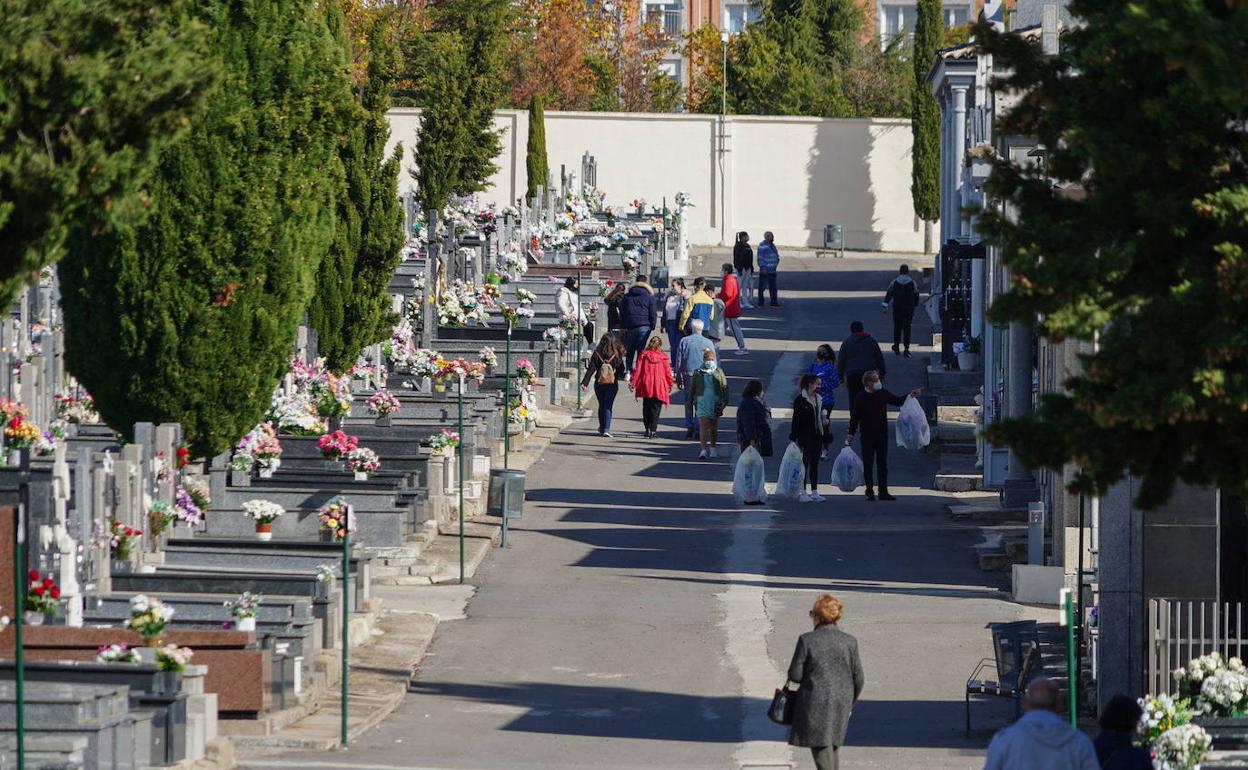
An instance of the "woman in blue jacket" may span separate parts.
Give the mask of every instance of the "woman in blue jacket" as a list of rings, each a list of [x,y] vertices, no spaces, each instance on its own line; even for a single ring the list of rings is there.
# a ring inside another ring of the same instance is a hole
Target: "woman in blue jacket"
[[[826,458],[828,449],[832,441],[832,433],[830,429],[831,413],[835,407],[835,393],[840,383],[840,379],[836,364],[835,354],[829,344],[822,344],[817,348],[815,361],[807,368],[806,373],[818,376],[820,380],[821,416],[823,431],[823,447],[820,458]]]

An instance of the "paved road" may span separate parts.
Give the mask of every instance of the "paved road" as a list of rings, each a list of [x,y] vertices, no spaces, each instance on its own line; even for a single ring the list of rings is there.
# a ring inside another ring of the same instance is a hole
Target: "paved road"
[[[977,570],[972,549],[979,530],[950,522],[944,510],[945,497],[929,490],[935,463],[929,456],[894,450],[894,488],[902,499],[887,505],[827,491],[828,503],[738,508],[730,495],[731,458],[700,462],[671,410],[656,441],[640,438],[640,407],[621,395],[614,441],[596,436],[592,419],[573,425],[529,473],[529,503],[510,550],[497,552],[479,574],[467,619],[443,625],[404,705],[382,726],[341,755],[273,757],[254,767],[422,768],[479,770],[715,768],[813,767],[808,752],[787,747],[783,731],[763,715],[773,688],[779,685],[796,636],[810,627],[806,614],[815,596],[830,590],[846,604],[842,627],[859,638],[867,676],[866,691],[855,711],[842,767],[979,768],[986,739],[1009,713],[1001,704],[976,706],[976,733],[964,739],[961,684],[980,657],[990,654],[984,623],[1018,618],[1025,610],[1008,602],[1001,578]],[[816,344],[841,340],[856,317],[880,338],[891,338],[891,322],[877,304],[896,264],[893,259],[787,260],[781,281],[783,308],[751,312],[745,322],[751,355],[723,357],[735,398],[748,378],[762,378],[777,412],[791,403],[797,373],[809,362]],[[920,362],[888,355],[890,387],[899,392],[920,384]],[[787,431],[787,419],[776,419],[777,436]],[[915,336],[927,342],[930,331],[923,325]],[[834,430],[844,436],[844,413]]]

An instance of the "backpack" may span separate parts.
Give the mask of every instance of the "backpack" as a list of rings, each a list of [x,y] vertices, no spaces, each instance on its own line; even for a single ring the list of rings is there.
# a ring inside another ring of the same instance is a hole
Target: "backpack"
[[[616,383],[616,372],[613,363],[615,356],[613,355],[610,360],[605,361],[600,365],[597,377],[598,384],[609,385]]]

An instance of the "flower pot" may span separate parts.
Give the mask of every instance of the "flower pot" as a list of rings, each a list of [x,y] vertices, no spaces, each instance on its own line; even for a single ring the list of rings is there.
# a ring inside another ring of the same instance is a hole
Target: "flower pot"
[[[418,392],[423,392],[427,393],[432,391],[432,381],[430,377],[422,377],[414,383]]]
[[[175,694],[181,691],[181,672],[175,671],[161,671],[153,678],[153,692],[159,694]]]
[[[230,486],[239,487],[250,487],[251,476],[250,473],[231,469],[229,482]]]
[[[980,355],[977,353],[969,353],[963,352],[957,354],[958,368],[963,371],[974,371],[979,368],[980,360]]]
[[[45,620],[45,614],[37,611],[24,611],[24,624],[28,626],[40,626],[44,624]]]
[[[113,558],[110,564],[110,574],[115,575],[127,575],[132,573],[133,569],[132,562],[128,559],[121,559]]]
[[[256,631],[256,619],[253,615],[249,617],[235,618],[235,630],[242,631]]]
[[[353,473],[355,481],[366,481],[369,476],[368,472],[364,471],[354,471]]]
[[[345,466],[343,460],[327,458],[324,461],[324,467],[326,471],[337,472],[343,470]]]
[[[259,478],[267,479],[272,478],[277,468],[269,467],[263,467],[263,466],[258,469],[258,474]]]
[[[334,530],[328,529],[321,529],[319,532],[321,542],[333,542],[337,539]]]
[[[133,649],[138,658],[140,663],[151,664],[156,664],[156,659],[157,645],[159,644],[159,640],[145,641],[145,646]]]
[[[257,540],[268,541],[272,539],[272,525],[268,523],[257,523],[255,526]]]
[[[376,417],[375,424],[378,427],[391,427],[391,415],[387,414],[385,415],[380,415]]]

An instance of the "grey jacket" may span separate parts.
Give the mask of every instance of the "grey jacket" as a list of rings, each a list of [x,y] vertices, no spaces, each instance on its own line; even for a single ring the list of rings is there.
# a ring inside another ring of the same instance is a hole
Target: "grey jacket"
[[[844,744],[848,723],[853,706],[863,689],[864,675],[855,638],[831,624],[825,624],[799,637],[788,673],[788,680],[799,683],[788,743],[796,746],[811,747],[840,746]]]

